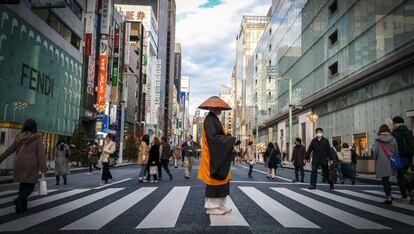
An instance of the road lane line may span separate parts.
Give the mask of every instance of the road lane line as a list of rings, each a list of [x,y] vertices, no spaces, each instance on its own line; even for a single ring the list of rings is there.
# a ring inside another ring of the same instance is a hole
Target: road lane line
[[[9,203],[7,202],[11,202],[18,196],[16,195],[13,196],[0,199],[0,204]],[[39,192],[37,191],[33,192],[29,197],[30,198],[37,196],[42,196],[44,195],[39,195]],[[48,190],[48,194],[54,192],[59,190]]]
[[[85,192],[91,190],[89,189],[74,189],[76,190],[72,190],[54,195],[44,197],[39,199],[33,200],[28,202],[28,208],[30,208],[42,205],[47,203],[66,198],[70,196],[71,196]],[[15,211],[15,206],[11,206],[0,209],[0,216],[16,212]]]
[[[117,192],[123,190],[123,188],[111,188],[104,190],[82,198],[46,210],[11,221],[0,225],[0,230],[4,232],[5,231],[21,231],[39,224],[77,209],[90,204],[98,200],[108,196]]]
[[[348,225],[357,229],[390,229],[390,228],[355,215],[339,209],[318,201],[295,192],[285,188],[270,188],[273,190],[289,198],[323,214],[338,221]]]
[[[98,230],[107,224],[137,203],[143,199],[158,188],[156,187],[143,187],[129,194],[99,210],[85,217],[62,228],[59,230]]]
[[[389,210],[372,205],[371,205],[351,199],[330,193],[319,190],[315,190],[301,189],[303,190],[334,201],[340,203],[374,214],[380,216],[386,217],[386,218],[395,220],[409,225],[414,226],[414,217]]]
[[[9,190],[1,192],[0,191],[0,196],[4,195],[13,194],[17,193],[19,191],[15,190]]]
[[[232,200],[230,196],[227,196],[227,202],[226,200],[227,206],[226,204],[227,207],[232,209],[232,211],[231,212],[224,215],[210,215],[210,226],[249,226],[249,225],[245,219],[241,214],[236,206]]]
[[[179,215],[181,211],[190,189],[190,186],[177,186],[172,189],[158,204],[144,219],[136,228],[138,229],[155,228],[171,228],[175,227]]]
[[[334,190],[337,192],[343,193],[349,195],[361,198],[372,201],[380,203],[384,201],[384,198],[382,198],[365,194],[352,191],[348,190]],[[391,206],[399,207],[400,208],[409,210],[414,211],[414,206],[409,204],[400,203],[396,203],[394,202]]]
[[[239,188],[252,200],[261,208],[267,212],[270,216],[286,228],[320,228],[319,226],[313,223],[285,206],[271,198],[265,194],[253,187],[244,187],[240,186]]]
[[[278,178],[282,180],[292,182],[292,180],[290,179],[285,178],[280,176],[276,176],[276,178]],[[255,171],[259,173],[267,175],[267,172],[266,172],[256,169],[253,168],[253,171]],[[247,169],[249,169],[247,166],[241,165],[236,165]]]
[[[373,190],[363,190],[363,191],[368,193],[380,195],[385,196],[385,192],[381,191]],[[392,196],[395,198],[401,198],[401,195],[394,193],[392,193]]]
[[[99,189],[111,186],[117,184],[127,181],[133,179],[131,178],[127,178],[119,181],[116,181],[112,183],[110,183],[100,186],[93,188],[95,189]]]

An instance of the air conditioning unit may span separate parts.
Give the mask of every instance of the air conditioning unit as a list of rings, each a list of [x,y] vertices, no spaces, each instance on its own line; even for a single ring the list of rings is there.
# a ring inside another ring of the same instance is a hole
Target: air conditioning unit
[[[33,9],[48,8],[64,8],[71,3],[72,3],[72,0],[31,0],[31,6]]]

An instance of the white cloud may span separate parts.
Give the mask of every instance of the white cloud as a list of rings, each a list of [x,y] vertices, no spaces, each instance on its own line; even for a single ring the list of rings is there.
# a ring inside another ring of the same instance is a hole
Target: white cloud
[[[190,77],[190,112],[194,113],[196,107],[204,100],[213,95],[218,95],[219,89],[221,85],[230,85],[232,71],[235,60],[235,39],[240,26],[241,20],[243,15],[266,15],[271,3],[271,0],[227,0],[222,4],[206,9],[198,7],[208,1],[206,0],[176,0],[177,10],[176,41],[181,43],[183,60],[182,75],[186,75]]]

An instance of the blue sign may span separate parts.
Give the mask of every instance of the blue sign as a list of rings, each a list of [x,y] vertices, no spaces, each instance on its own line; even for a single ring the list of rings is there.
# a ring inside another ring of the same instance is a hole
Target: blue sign
[[[102,132],[107,133],[108,131],[108,115],[106,115],[103,117]]]

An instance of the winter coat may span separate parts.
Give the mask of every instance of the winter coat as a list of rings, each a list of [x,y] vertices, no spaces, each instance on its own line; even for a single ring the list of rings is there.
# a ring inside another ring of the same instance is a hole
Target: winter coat
[[[39,177],[39,171],[46,174],[47,170],[45,152],[41,133],[24,132],[17,135],[14,140],[13,144],[8,147],[0,156],[0,163],[9,156],[15,152],[16,152],[16,157],[14,165],[14,178],[16,182],[25,183],[29,183],[36,184]]]
[[[296,166],[303,167],[305,165],[304,162],[306,151],[305,147],[302,145],[295,145],[294,149],[293,147],[292,159],[293,165]]]
[[[315,138],[312,140],[309,147],[305,157],[306,160],[309,160],[312,153],[312,166],[317,166],[327,164],[328,159],[329,160],[331,148],[329,141],[326,138],[322,137],[321,139]]]
[[[161,144],[160,149],[161,160],[169,160],[171,156],[171,147],[169,143],[166,142]]]
[[[67,146],[64,146],[63,150],[61,152],[60,147],[59,145],[58,145],[55,150],[54,161],[55,159],[55,175],[59,175],[60,176],[70,174],[70,161],[69,159],[70,155],[70,151]]]
[[[106,142],[104,146],[103,151],[101,155],[100,161],[105,163],[109,162],[109,158],[116,150],[116,146],[115,142],[111,141],[107,142]]]
[[[149,153],[148,165],[151,166],[159,166],[160,164],[160,145],[152,145],[150,150]]]
[[[400,156],[405,166],[406,165],[407,166],[411,164],[413,155],[414,154],[414,150],[413,133],[404,125],[400,125],[395,129],[393,130],[392,135],[395,139],[398,145],[399,153]]]
[[[149,147],[145,141],[142,141],[140,144],[138,151],[138,157],[137,161],[139,165],[146,165],[148,161],[149,156],[149,152],[150,148]]]
[[[253,165],[254,165],[256,161],[255,158],[255,154],[254,150],[252,146],[248,146],[246,150],[245,159],[248,164]]]
[[[272,151],[271,149],[268,157],[269,157],[268,167],[271,168],[277,168],[279,164],[281,167],[281,152],[279,150],[273,149]]]
[[[338,151],[338,156],[340,161],[341,161],[342,164],[351,164],[352,162],[352,153],[351,149],[344,148],[343,147],[339,153]]]
[[[391,155],[398,152],[398,147],[397,143],[395,139],[392,135],[388,134],[380,134],[382,135],[378,136],[374,144],[373,145],[372,150],[373,156],[376,161],[376,177],[379,178],[393,176],[395,175],[395,171],[391,166],[391,162],[389,158],[387,157],[378,142],[382,142],[388,149]]]

